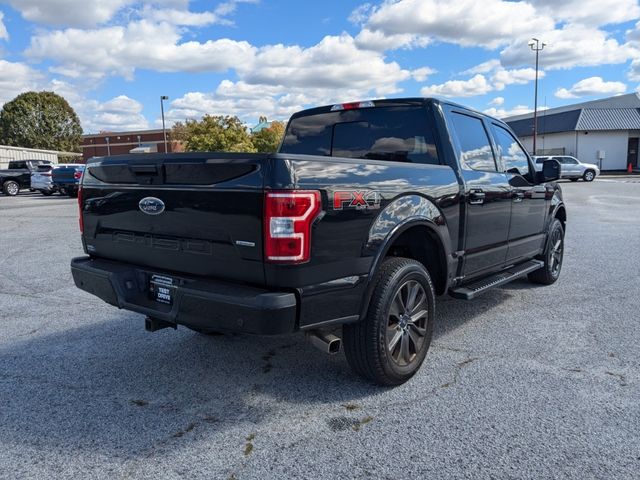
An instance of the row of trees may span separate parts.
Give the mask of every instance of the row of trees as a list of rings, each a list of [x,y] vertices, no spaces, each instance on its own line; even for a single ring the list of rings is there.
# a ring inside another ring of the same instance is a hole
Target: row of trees
[[[9,102],[5,103],[0,112],[0,144],[30,148],[75,152],[80,151],[82,128],[77,114],[64,98],[52,92],[25,92]],[[189,120],[175,124],[170,133],[171,140],[180,142],[186,151],[264,152],[276,152],[284,132],[284,122],[273,121],[269,127],[251,134],[237,116],[216,116],[206,115],[200,120]]]
[[[213,151],[236,152],[276,152],[283,137],[285,126],[283,122],[273,121],[270,126],[254,133],[250,133],[237,116],[218,116],[206,115],[200,120],[189,120],[176,123],[172,129],[170,135],[171,139],[182,143],[186,151]]]

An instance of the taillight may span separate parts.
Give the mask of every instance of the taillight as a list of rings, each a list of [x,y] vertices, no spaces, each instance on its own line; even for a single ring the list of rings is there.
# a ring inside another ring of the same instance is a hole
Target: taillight
[[[42,173],[39,175],[46,177],[50,177],[53,175],[50,173]]]
[[[82,172],[81,171],[78,171],[74,172],[74,179],[76,180],[80,180],[82,176]]]
[[[320,191],[273,191],[265,193],[264,240],[264,246],[266,261],[278,263],[302,263],[308,261],[310,257],[311,241],[311,226],[321,209],[321,202]]]
[[[83,219],[82,206],[82,199],[83,193],[82,186],[79,186],[78,190],[77,201],[78,199],[79,215],[79,226],[81,234],[83,233],[84,229]]]

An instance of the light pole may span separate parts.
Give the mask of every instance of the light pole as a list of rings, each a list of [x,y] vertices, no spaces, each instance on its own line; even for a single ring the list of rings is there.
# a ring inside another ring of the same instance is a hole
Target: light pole
[[[545,43],[540,42],[540,40],[536,38],[532,38],[528,45],[529,45],[532,50],[535,51],[536,58],[535,63],[535,83],[534,106],[534,111],[533,134],[533,155],[536,155],[537,119],[537,108],[538,86],[539,55],[539,52],[543,50],[546,45]]]
[[[105,139],[107,147],[107,153],[109,157],[111,155],[110,148],[110,139],[109,137],[105,137]]]
[[[170,97],[164,95],[160,97],[161,104],[162,126],[163,130],[164,146],[164,153],[168,153],[167,146],[167,141],[165,124],[164,109],[163,104],[164,100],[168,100],[169,98]]]

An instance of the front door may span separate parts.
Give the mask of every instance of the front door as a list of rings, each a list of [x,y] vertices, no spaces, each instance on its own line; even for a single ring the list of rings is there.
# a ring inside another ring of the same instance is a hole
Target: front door
[[[638,168],[638,148],[639,140],[636,136],[635,138],[629,138],[628,143],[628,152],[627,165],[631,164],[633,168]]]
[[[465,227],[463,276],[468,277],[484,274],[501,268],[505,262],[507,250],[507,240],[511,211],[511,191],[506,174],[498,171],[485,123],[482,119],[465,110],[450,108],[448,117],[453,132],[463,179],[465,184]]]
[[[535,172],[524,150],[514,136],[505,128],[497,124],[492,124],[492,129],[498,152],[501,166],[508,178],[509,183],[512,189],[512,199],[511,220],[508,237],[509,244],[506,259],[508,263],[530,258],[538,254],[543,246],[544,238],[544,228],[546,216],[547,196],[547,190],[545,185],[535,185],[534,180]]]

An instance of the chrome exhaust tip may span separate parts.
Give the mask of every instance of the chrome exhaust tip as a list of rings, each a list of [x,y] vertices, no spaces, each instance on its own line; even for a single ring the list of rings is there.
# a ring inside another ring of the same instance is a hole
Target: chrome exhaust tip
[[[320,331],[311,331],[306,333],[307,338],[311,344],[323,352],[330,355],[335,355],[340,351],[341,345],[341,339],[333,334]]]

